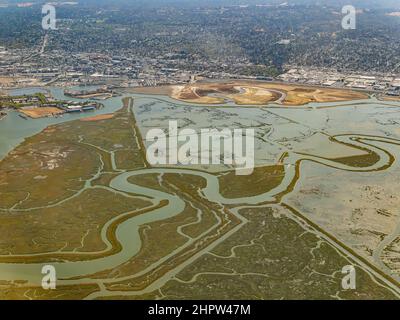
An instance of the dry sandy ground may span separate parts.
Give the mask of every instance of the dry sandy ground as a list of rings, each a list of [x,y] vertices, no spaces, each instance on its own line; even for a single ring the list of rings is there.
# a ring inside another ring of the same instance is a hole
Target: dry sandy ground
[[[278,103],[289,106],[304,105],[313,102],[337,102],[366,99],[369,97],[366,93],[351,90],[303,86],[277,83],[253,81],[232,81],[228,82],[202,83],[159,87],[134,89],[133,93],[160,94],[166,94],[175,99],[187,102],[202,104],[223,104],[227,100],[233,101],[238,105],[266,105],[270,103]]]
[[[23,109],[19,110],[20,112],[29,117],[34,119],[46,117],[60,114],[64,113],[64,111],[60,109],[53,107],[41,107],[39,108],[35,108]]]
[[[18,80],[17,78],[9,77],[0,77],[0,87],[8,87],[14,83],[14,82]]]
[[[99,121],[104,120],[110,119],[114,117],[114,115],[112,114],[106,114],[102,115],[99,115],[91,117],[80,119],[80,121],[87,122]]]
[[[0,83],[1,85],[6,84],[12,83],[14,81],[18,79],[11,77],[0,77]]]
[[[171,95],[172,93],[172,86],[160,86],[156,87],[141,87],[130,89],[127,90],[131,92],[134,93],[142,94],[159,95]]]
[[[227,97],[233,100],[236,104],[241,105],[246,105],[250,104],[263,105],[270,103],[268,102],[276,101],[281,96],[276,92],[270,91],[267,89],[256,87],[243,87],[235,86],[234,89],[240,93],[236,94],[227,95]]]
[[[384,101],[400,101],[400,96],[396,97],[394,96],[384,96],[380,98]]]

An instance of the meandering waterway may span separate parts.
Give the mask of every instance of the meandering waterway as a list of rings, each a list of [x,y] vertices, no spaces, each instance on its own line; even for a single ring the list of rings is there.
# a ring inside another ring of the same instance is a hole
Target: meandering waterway
[[[246,205],[253,206],[258,204],[276,201],[278,195],[285,193],[293,182],[297,180],[301,161],[313,161],[340,170],[365,172],[376,171],[391,165],[392,157],[398,158],[400,154],[392,155],[382,148],[382,143],[391,144],[396,140],[382,136],[376,137],[353,133],[349,133],[335,137],[338,141],[367,149],[380,155],[379,161],[367,167],[356,167],[311,155],[301,155],[294,152],[289,152],[283,163],[285,167],[285,175],[281,184],[274,189],[259,195],[232,199],[223,197],[220,192],[219,180],[216,175],[204,171],[176,168],[156,168],[134,171],[122,172],[110,182],[110,187],[123,192],[142,195],[151,198],[154,206],[164,200],[168,200],[168,205],[126,220],[116,229],[116,238],[121,243],[122,249],[119,253],[93,260],[72,262],[50,263],[56,267],[58,279],[63,279],[62,284],[98,282],[97,280],[86,277],[92,274],[119,266],[137,254],[142,246],[139,231],[140,226],[153,222],[167,219],[176,215],[183,211],[185,206],[184,201],[177,196],[127,182],[130,177],[148,174],[164,174],[168,173],[193,175],[204,179],[207,183],[202,192],[207,199],[213,202],[225,205]],[[11,111],[6,119],[0,121],[0,159],[2,158],[26,138],[39,132],[49,125],[77,119],[87,116],[87,114],[75,114],[65,115],[61,118],[47,118],[35,120],[25,120],[19,117],[16,112]],[[35,285],[40,285],[42,277],[41,270],[45,263],[20,264],[6,263],[0,263],[0,280],[26,280]],[[114,112],[121,107],[120,102],[123,97],[133,95],[128,94],[104,101],[105,108],[94,112],[98,114],[102,114]],[[136,95],[145,102],[158,101],[164,101],[168,103],[178,103],[169,98]],[[363,105],[367,108],[386,107],[374,100],[356,102],[359,106]],[[317,108],[328,108],[324,110],[331,110],[328,104],[314,104],[302,109],[304,113],[303,118],[309,117],[305,110]],[[73,100],[64,96],[60,88],[50,88],[53,95],[58,99]],[[103,241],[107,244],[106,231],[113,221],[109,221],[103,229],[102,236]],[[14,94],[34,93],[30,88],[29,91],[19,91]],[[335,104],[341,108],[348,107],[350,103]],[[66,280],[74,277],[84,277],[79,280]],[[232,210],[241,220],[238,210]],[[290,118],[290,113],[283,111],[286,115]],[[397,105],[392,103],[388,107]],[[270,108],[275,110],[276,105]],[[301,111],[295,110],[297,114]]]

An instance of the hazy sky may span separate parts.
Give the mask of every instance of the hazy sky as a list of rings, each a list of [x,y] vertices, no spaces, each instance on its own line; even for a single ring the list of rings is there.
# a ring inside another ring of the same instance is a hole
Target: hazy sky
[[[99,4],[105,4],[126,3],[140,5],[149,5],[153,6],[173,4],[182,4],[199,6],[220,5],[254,4],[280,4],[286,2],[292,4],[323,4],[342,5],[353,4],[359,7],[381,7],[400,8],[400,0],[58,0],[59,2],[66,1],[74,1],[82,3]],[[33,2],[44,3],[50,1],[40,0],[0,0],[0,3],[10,3]]]

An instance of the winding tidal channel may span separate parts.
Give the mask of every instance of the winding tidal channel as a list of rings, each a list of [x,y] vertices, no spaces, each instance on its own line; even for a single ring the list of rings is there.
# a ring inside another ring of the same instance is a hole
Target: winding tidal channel
[[[284,195],[290,193],[296,183],[300,183],[302,163],[307,162],[312,162],[339,170],[355,172],[374,172],[387,169],[393,165],[400,155],[400,140],[383,136],[373,136],[352,133],[334,136],[336,142],[352,146],[375,153],[379,156],[379,161],[367,167],[357,167],[316,156],[302,153],[288,152],[282,163],[285,167],[285,175],[281,184],[272,190],[253,197],[227,198],[221,195],[219,180],[215,174],[193,169],[171,168],[155,168],[133,171],[122,172],[111,181],[109,187],[120,192],[147,196],[156,208],[145,213],[125,220],[116,229],[116,238],[120,242],[122,250],[116,254],[92,260],[84,261],[56,263],[49,263],[56,268],[60,285],[97,283],[102,289],[88,298],[93,298],[115,294],[108,292],[102,285],[109,282],[126,279],[127,278],[105,279],[95,279],[89,276],[99,272],[116,267],[126,262],[138,253],[141,247],[140,227],[146,224],[167,219],[176,216],[184,210],[185,202],[176,195],[129,183],[129,178],[149,174],[185,174],[203,178],[207,183],[205,188],[201,190],[202,196],[212,202],[223,205],[230,205],[237,208],[230,211],[241,221],[241,226],[215,241],[212,246],[216,245],[224,240],[248,221],[241,216],[239,208],[261,206],[268,204],[280,204]],[[68,116],[62,119],[47,119],[28,121],[18,118],[14,112],[10,112],[9,116],[0,123],[0,136],[5,133],[1,139],[0,148],[0,159],[24,138],[40,131],[48,125],[62,121],[72,120],[79,116]],[[46,263],[19,264],[7,263],[0,263],[0,280],[25,280],[35,285],[40,285],[43,277],[41,270]],[[383,273],[379,273],[346,249],[342,249],[367,270],[391,287],[394,291],[399,292],[399,288],[385,276],[391,272],[382,264]],[[100,113],[109,113],[117,109],[121,97],[105,101],[106,108]],[[144,291],[136,292],[135,294],[151,291],[165,283],[172,274],[168,274],[154,282]],[[109,221],[104,227],[102,233],[102,240],[110,247],[107,237],[107,230],[114,221]],[[58,99],[63,97],[58,89],[53,89],[53,93]],[[162,207],[156,207],[159,203],[165,201],[169,203]],[[338,242],[328,238],[330,242],[339,247]],[[175,273],[182,269],[183,265],[174,271]],[[393,150],[397,150],[397,154],[393,154]],[[130,277],[140,276],[139,273]],[[195,255],[186,265],[196,257]],[[14,137],[9,136],[14,133]]]

